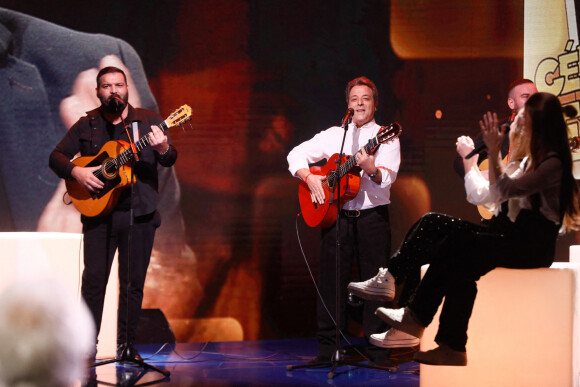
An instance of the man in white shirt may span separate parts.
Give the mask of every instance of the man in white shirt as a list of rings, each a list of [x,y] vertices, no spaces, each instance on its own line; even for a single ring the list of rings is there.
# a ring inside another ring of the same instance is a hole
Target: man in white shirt
[[[379,145],[375,152],[367,152],[364,148],[368,141],[376,137],[381,128],[373,119],[378,105],[378,91],[373,82],[365,77],[359,77],[348,83],[346,90],[347,107],[353,109],[352,121],[347,128],[343,151],[345,155],[353,155],[360,170],[360,187],[355,197],[343,204],[340,216],[340,264],[339,287],[336,286],[336,221],[329,227],[322,230],[319,287],[322,299],[327,308],[318,300],[317,319],[318,361],[330,361],[338,347],[336,341],[336,327],[333,320],[336,315],[336,289],[340,292],[340,319],[337,323],[339,329],[344,329],[346,320],[345,312],[347,289],[354,258],[357,262],[361,278],[369,278],[388,263],[390,252],[391,236],[388,209],[390,201],[390,188],[396,179],[400,163],[400,144],[397,138],[388,143]],[[335,126],[321,132],[293,149],[287,157],[291,174],[305,182],[311,193],[313,203],[322,204],[327,200],[323,183],[326,176],[311,173],[309,165],[324,159],[328,160],[335,154],[339,153],[345,130],[341,127]],[[363,330],[366,337],[387,327],[373,314],[380,302],[365,302],[363,314]]]

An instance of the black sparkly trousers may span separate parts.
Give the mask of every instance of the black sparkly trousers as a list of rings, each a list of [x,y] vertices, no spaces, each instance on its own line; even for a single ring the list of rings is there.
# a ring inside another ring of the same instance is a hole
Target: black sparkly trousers
[[[442,214],[430,213],[423,216],[409,231],[399,250],[393,256],[388,267],[397,280],[403,276],[407,278],[418,275],[421,265],[429,263],[429,268],[418,286],[415,296],[409,302],[409,306],[424,326],[429,326],[440,304],[444,300],[436,342],[446,344],[457,351],[464,351],[467,340],[467,329],[477,291],[476,281],[483,275],[497,267],[518,268],[527,268],[548,267],[552,264],[558,227],[537,212],[522,209],[515,223],[510,222],[506,217],[493,218],[487,226],[478,225]]]

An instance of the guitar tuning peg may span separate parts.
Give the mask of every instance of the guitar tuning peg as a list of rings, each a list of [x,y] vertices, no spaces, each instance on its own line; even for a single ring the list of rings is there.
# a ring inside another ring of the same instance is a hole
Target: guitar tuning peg
[[[181,125],[180,126],[184,134],[186,132],[184,128],[184,125],[183,124]],[[193,131],[193,128],[190,121],[188,121],[189,128],[190,127]]]

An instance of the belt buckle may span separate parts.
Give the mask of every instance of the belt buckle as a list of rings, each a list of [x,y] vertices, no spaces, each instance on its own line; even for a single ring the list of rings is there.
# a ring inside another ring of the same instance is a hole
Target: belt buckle
[[[346,216],[349,217],[354,218],[358,218],[360,215],[360,210],[356,209],[354,210],[345,210]]]

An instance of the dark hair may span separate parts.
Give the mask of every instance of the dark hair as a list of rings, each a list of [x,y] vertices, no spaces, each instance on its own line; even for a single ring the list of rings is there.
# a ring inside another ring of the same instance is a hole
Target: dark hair
[[[127,79],[125,74],[124,71],[116,67],[112,66],[107,66],[109,67],[102,68],[98,73],[96,79],[98,88],[100,85],[100,79],[103,75],[111,73],[120,73],[124,76],[125,83],[127,83]]]
[[[567,125],[564,119],[564,111],[559,100],[555,95],[543,92],[533,94],[526,102],[525,107],[527,113],[531,119],[531,125],[532,129],[530,146],[531,164],[532,169],[536,168],[545,158],[549,152],[555,152],[562,163],[562,178],[560,190],[560,207],[562,216],[566,215],[572,219],[576,218],[579,211],[577,201],[578,187],[572,172],[572,157],[568,141]]]
[[[375,106],[375,108],[378,104],[378,90],[375,84],[369,79],[363,76],[351,80],[347,85],[346,90],[346,101],[348,106],[350,94],[351,89],[355,86],[361,86],[361,85],[369,87],[372,91],[373,99]]]

